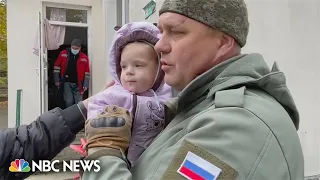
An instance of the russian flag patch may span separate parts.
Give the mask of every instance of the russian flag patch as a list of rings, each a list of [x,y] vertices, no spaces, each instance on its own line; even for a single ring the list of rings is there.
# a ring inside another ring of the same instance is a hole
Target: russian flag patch
[[[200,157],[193,153],[189,151],[186,156],[183,162],[177,172],[189,180],[216,180],[221,172],[221,169],[212,164]]]

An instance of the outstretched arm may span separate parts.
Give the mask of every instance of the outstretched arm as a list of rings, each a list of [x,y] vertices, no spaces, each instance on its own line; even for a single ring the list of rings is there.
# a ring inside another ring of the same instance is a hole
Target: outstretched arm
[[[51,160],[67,146],[73,142],[77,133],[84,127],[86,109],[84,104],[81,102],[64,110],[56,108],[38,117],[37,120],[27,125],[21,125],[21,127],[4,129],[0,130],[0,179],[8,179],[12,180],[19,179],[23,179],[31,175],[33,173],[13,173],[9,172],[10,163],[16,159],[23,159],[28,162],[43,160]]]

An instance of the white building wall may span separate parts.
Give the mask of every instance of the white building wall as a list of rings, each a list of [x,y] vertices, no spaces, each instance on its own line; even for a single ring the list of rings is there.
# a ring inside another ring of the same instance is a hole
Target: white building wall
[[[105,14],[106,19],[103,25],[104,27],[105,25],[105,40],[104,38],[105,44],[105,53],[106,57],[104,60],[106,64],[105,66],[101,67],[101,71],[105,71],[99,75],[104,75],[106,78],[107,79],[103,82],[98,82],[100,83],[95,85],[99,87],[99,90],[101,90],[103,83],[108,82],[113,79],[110,73],[109,64],[109,59],[108,52],[109,54],[109,49],[111,45],[115,32],[114,28],[117,24],[117,16],[116,18],[117,10],[117,5],[116,1],[118,0],[104,0],[104,4]]]
[[[40,111],[39,106],[40,99],[39,98],[40,91],[39,90],[38,78],[36,70],[38,67],[38,57],[32,54],[32,50],[35,41],[36,29],[38,26],[38,11],[40,7],[39,1],[11,0],[7,2],[7,10],[8,48],[8,102],[9,100],[8,109],[8,127],[14,127],[16,116],[15,112],[16,108],[16,93],[17,89],[23,89],[22,104],[21,114],[23,123],[27,123],[36,118]]]
[[[320,151],[320,130],[320,118],[317,113],[320,109],[320,85],[319,81],[320,73],[320,56],[319,52],[320,46],[320,36],[318,35],[320,31],[320,12],[319,14],[320,1],[316,0],[246,0],[249,15],[250,29],[247,45],[243,49],[243,53],[251,53],[256,52],[262,54],[267,62],[271,67],[274,61],[277,61],[280,68],[286,75],[287,79],[287,83],[293,95],[300,113],[300,125],[299,134],[304,151],[305,163],[305,176],[320,174],[320,159],[319,155]],[[150,0],[139,0],[137,1],[130,1],[130,21],[141,21],[158,22],[158,12],[164,0],[155,0],[157,11],[145,21],[143,8]]]
[[[39,58],[33,54],[32,48],[34,47],[36,31],[38,27],[38,13],[42,7],[41,0],[34,0],[30,1],[20,0],[11,0],[7,2],[8,4],[7,14],[8,20],[8,88],[9,94],[8,127],[15,127],[16,111],[16,93],[17,89],[22,89],[21,120],[21,124],[28,124],[37,118],[40,114],[40,94],[38,76],[36,68],[38,68]],[[107,67],[106,60],[105,45],[105,25],[104,27],[105,17],[101,0],[51,0],[47,2],[64,3],[72,5],[78,5],[91,7],[91,48],[92,78],[92,89],[93,93],[98,92],[106,81],[107,77],[103,75],[107,68],[100,68],[103,67]]]

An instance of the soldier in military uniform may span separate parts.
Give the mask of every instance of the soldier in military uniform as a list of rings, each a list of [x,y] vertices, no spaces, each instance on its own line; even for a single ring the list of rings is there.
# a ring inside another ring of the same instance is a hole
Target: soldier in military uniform
[[[277,64],[270,70],[262,56],[258,54],[241,54],[241,48],[245,46],[247,38],[249,26],[247,9],[244,0],[165,0],[159,12],[159,27],[163,34],[154,48],[161,54],[162,68],[165,73],[165,82],[180,91],[177,97],[168,102],[165,109],[167,126],[142,155],[133,167],[129,167],[124,153],[127,149],[130,138],[130,118],[123,117],[121,108],[115,108],[111,111],[107,111],[95,119],[88,119],[86,125],[87,139],[93,141],[97,138],[102,139],[106,142],[88,149],[88,159],[100,159],[101,172],[84,172],[83,179],[88,180],[108,179],[137,180],[177,180],[181,179],[244,180],[302,180],[304,176],[304,162],[302,150],[297,131],[299,127],[299,114],[293,99],[287,87],[284,74],[279,70]]]

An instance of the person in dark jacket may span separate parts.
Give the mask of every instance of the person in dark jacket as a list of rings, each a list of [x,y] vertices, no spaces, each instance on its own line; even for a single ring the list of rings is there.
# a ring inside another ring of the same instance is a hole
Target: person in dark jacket
[[[56,108],[38,117],[37,120],[27,125],[21,125],[20,127],[4,129],[0,129],[0,180],[20,180],[26,178],[32,174],[32,172],[26,173],[13,173],[9,172],[10,163],[16,159],[25,159],[28,163],[32,160],[36,162],[40,160],[51,160],[62,151],[62,150],[73,142],[77,133],[84,128],[85,118],[88,99],[63,110]]]

